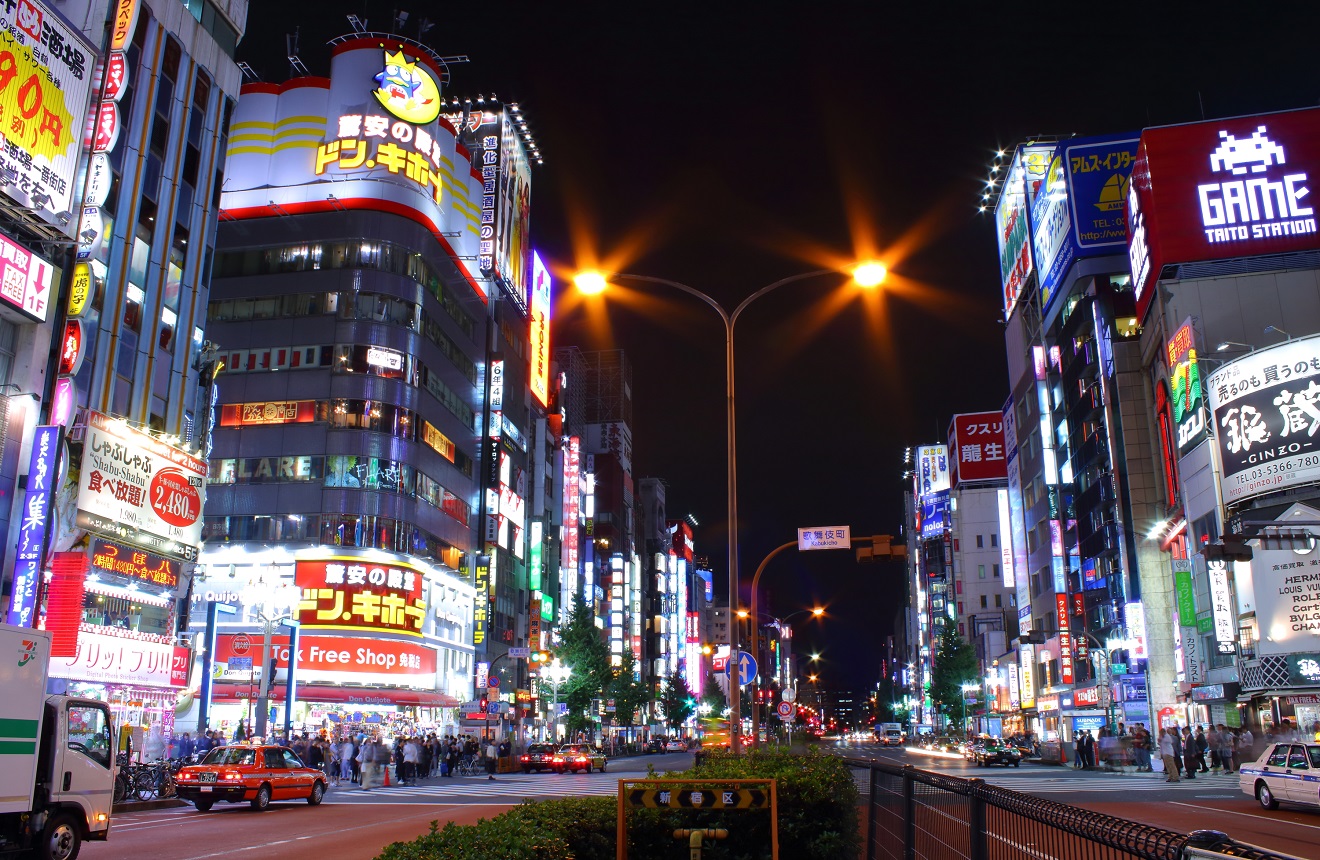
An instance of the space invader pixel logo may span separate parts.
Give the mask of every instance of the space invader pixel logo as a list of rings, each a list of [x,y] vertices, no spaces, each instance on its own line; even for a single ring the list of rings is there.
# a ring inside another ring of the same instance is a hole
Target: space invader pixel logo
[[[1219,136],[1223,141],[1210,156],[1211,169],[1217,172],[1227,169],[1234,175],[1246,175],[1249,164],[1251,173],[1264,173],[1271,164],[1281,165],[1287,163],[1283,147],[1266,137],[1266,125],[1260,125],[1250,137],[1240,140],[1226,131],[1219,131]]]
[[[36,642],[33,640],[22,640],[21,647],[17,663],[18,667],[23,667],[33,660],[36,656]]]

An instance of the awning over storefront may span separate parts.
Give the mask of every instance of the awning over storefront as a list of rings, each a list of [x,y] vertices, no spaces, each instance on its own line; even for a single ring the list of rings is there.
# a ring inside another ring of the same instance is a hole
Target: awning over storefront
[[[298,684],[295,698],[304,702],[339,704],[415,706],[428,707],[457,707],[460,703],[458,699],[437,691],[431,691],[391,688],[371,688],[308,684]],[[245,701],[258,695],[259,687],[255,685],[218,682],[213,686],[213,702]],[[270,694],[271,702],[281,702],[285,700],[286,690],[284,684],[277,684]]]

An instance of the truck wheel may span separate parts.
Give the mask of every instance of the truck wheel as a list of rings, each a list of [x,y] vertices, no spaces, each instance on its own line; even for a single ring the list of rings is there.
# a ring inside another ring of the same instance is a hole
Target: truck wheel
[[[213,805],[214,801],[208,800],[195,800],[194,804],[197,810],[204,813],[210,811]]]
[[[322,782],[316,781],[307,799],[308,804],[315,807],[321,803],[325,792],[325,787]]]
[[[42,834],[37,854],[39,860],[76,860],[80,849],[81,835],[78,825],[70,815],[56,814],[49,817]]]
[[[259,789],[256,796],[250,801],[250,805],[253,810],[260,811],[266,810],[269,806],[271,799],[271,790],[269,785],[262,785]]]

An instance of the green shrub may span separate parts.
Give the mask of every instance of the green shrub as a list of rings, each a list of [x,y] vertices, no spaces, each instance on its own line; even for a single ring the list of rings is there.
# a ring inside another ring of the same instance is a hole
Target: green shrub
[[[431,832],[412,842],[387,845],[379,860],[614,860],[618,805],[615,797],[588,797],[526,802],[495,817],[465,827],[451,823],[440,829],[433,821]],[[725,753],[707,753],[700,769],[660,775],[664,778],[722,779],[761,778],[777,780],[780,856],[786,860],[850,860],[857,857],[861,846],[856,808],[858,794],[848,766],[836,757],[811,751],[804,755],[769,752],[735,756]],[[687,841],[673,838],[675,829],[724,828],[730,832],[727,839],[706,843],[705,860],[760,860],[770,856],[770,817],[768,811],[691,811],[668,809],[628,810],[629,860],[673,860],[687,856]]]

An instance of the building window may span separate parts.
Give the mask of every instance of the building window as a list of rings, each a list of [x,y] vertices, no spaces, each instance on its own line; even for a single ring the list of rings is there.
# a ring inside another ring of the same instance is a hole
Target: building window
[[[978,534],[976,537],[976,548],[983,548],[984,546],[983,535]]]
[[[978,579],[986,579],[986,565],[980,564],[978,567]]]
[[[998,546],[998,539],[997,533],[992,533],[990,536],[990,546],[993,548]]]
[[[995,578],[1000,578],[1001,574],[1000,564],[992,564],[993,576]]]
[[[987,595],[983,594],[980,597],[980,605],[982,609],[988,608],[988,599]]]
[[[996,608],[1002,608],[1002,594],[995,594],[994,604]]]

